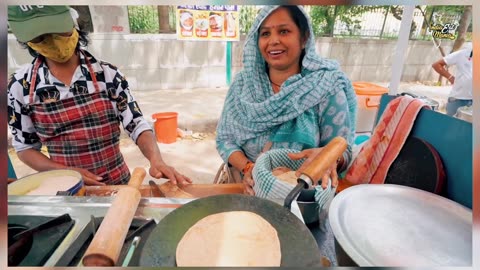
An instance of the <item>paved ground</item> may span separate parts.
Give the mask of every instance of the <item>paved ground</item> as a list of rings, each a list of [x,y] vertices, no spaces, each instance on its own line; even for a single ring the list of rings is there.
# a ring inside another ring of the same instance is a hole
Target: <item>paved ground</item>
[[[218,168],[222,162],[215,148],[214,131],[223,106],[224,99],[227,92],[226,88],[212,89],[167,90],[149,91],[139,91],[134,94],[146,119],[153,124],[152,114],[159,112],[178,112],[178,127],[184,130],[191,131],[193,135],[182,139],[178,138],[176,143],[168,144],[158,143],[165,161],[189,177],[196,183],[212,183]],[[443,111],[450,86],[438,87],[414,83],[400,84],[399,93],[406,91],[436,99],[440,104],[440,110]],[[140,166],[148,169],[149,163],[142,155],[138,148],[127,136],[123,135],[121,142],[121,150],[124,156],[130,169]],[[18,178],[28,175],[35,172],[20,161],[11,147],[9,147],[9,154]],[[144,181],[153,179],[148,175]],[[377,83],[386,87],[387,83]]]

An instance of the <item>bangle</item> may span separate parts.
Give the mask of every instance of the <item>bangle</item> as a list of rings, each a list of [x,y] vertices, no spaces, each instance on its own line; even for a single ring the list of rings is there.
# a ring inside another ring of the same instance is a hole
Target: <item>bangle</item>
[[[250,161],[249,162],[248,160],[246,164],[242,170],[242,172],[244,175],[251,170],[251,169],[254,165],[254,163]]]

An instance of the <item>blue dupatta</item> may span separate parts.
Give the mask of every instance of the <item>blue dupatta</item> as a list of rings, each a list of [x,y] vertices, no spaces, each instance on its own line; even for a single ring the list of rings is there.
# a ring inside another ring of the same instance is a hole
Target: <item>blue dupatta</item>
[[[344,91],[346,96],[350,113],[350,125],[352,133],[354,133],[356,117],[356,97],[352,85],[340,69],[336,61],[324,59],[316,54],[313,31],[309,17],[304,10],[300,7],[308,21],[310,35],[305,47],[305,55],[302,62],[301,73],[292,76],[284,82],[279,93],[273,94],[266,68],[266,64],[258,48],[258,29],[265,18],[279,6],[267,6],[260,11],[246,39],[243,58],[244,69],[237,74],[229,90],[217,129],[217,140],[233,140],[239,146],[243,145],[245,141],[273,131],[270,141],[277,142],[299,142],[305,144],[307,148],[316,147],[314,135],[318,133],[318,123],[314,116],[315,112],[314,108],[323,102],[326,102],[331,95],[335,95],[337,91]]]

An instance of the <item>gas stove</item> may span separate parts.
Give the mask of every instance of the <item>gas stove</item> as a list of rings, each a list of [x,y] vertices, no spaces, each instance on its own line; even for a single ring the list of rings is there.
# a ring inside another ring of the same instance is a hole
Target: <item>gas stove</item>
[[[81,266],[81,259],[112,202],[114,197],[80,197],[58,196],[8,196],[8,215],[9,233],[9,237],[24,230],[30,229],[55,218],[64,215],[68,216],[64,223],[33,233],[33,240],[28,245],[26,254],[14,264],[20,266]],[[193,199],[142,198],[131,225],[117,263],[120,267],[124,262],[132,266],[137,263],[141,248],[147,239],[149,234],[160,220],[169,213],[180,206]],[[136,236],[137,247],[133,255],[128,257],[128,262],[124,260]]]
[[[16,225],[23,226],[23,230],[31,228],[60,216],[68,215],[69,220],[60,225],[40,231],[34,234],[32,247],[26,257],[20,262],[18,266],[42,266],[46,267],[81,266],[81,259],[106,213],[113,202],[114,197],[103,197],[41,196],[8,196],[8,217],[9,227]],[[161,219],[177,208],[195,199],[143,197],[140,202],[131,225],[117,263],[118,266],[138,266],[141,250],[149,235]],[[299,219],[303,220],[298,204],[294,201],[290,209]],[[283,200],[273,201],[283,205]],[[39,256],[38,249],[43,251]],[[134,243],[136,248],[131,248]],[[134,249],[133,253],[129,252]]]
[[[8,266],[42,266],[68,234],[75,222],[68,214],[53,218],[42,216],[8,215]],[[34,230],[37,232],[31,234],[27,232]]]

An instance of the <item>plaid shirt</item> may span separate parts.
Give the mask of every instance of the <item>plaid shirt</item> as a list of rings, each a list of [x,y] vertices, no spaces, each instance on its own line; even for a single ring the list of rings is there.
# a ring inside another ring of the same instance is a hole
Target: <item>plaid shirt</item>
[[[148,122],[144,119],[139,107],[130,91],[128,83],[123,74],[114,66],[106,62],[100,61],[96,59],[88,52],[84,51],[90,59],[91,64],[95,73],[100,89],[106,89],[108,95],[116,113],[118,121],[122,123],[126,133],[135,141],[143,131],[152,129]],[[15,72],[10,79],[7,92],[8,98],[8,122],[13,138],[12,144],[16,151],[20,151],[31,148],[41,149],[41,143],[31,119],[26,110],[21,107],[29,103],[29,90],[34,59],[31,64],[27,64]],[[54,77],[45,62],[39,67],[35,90],[34,103],[54,101],[60,100],[83,94],[95,92],[93,82],[88,70],[83,54],[80,54],[81,63],[74,73],[72,78],[72,82],[69,87]]]

